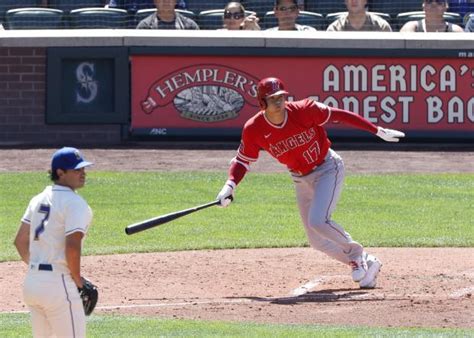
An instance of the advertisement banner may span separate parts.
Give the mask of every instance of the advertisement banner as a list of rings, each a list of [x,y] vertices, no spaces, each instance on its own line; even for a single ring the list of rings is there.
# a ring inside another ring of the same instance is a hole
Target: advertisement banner
[[[353,111],[381,126],[408,131],[472,131],[474,122],[474,67],[472,59],[442,58],[320,57],[216,56],[138,56],[131,56],[132,119],[131,124],[132,130],[147,130],[149,134],[168,135],[175,129],[194,129],[194,135],[199,128],[207,131],[231,128],[241,129],[246,120],[259,111],[256,95],[256,86],[261,77],[276,76],[283,80],[290,95],[289,100],[298,100],[309,97],[331,106]],[[339,129],[344,127],[333,124],[332,128]]]

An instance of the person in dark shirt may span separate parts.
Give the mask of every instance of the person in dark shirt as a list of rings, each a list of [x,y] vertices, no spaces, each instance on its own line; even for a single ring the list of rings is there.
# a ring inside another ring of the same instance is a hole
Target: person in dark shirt
[[[154,0],[157,11],[139,22],[136,28],[139,29],[178,29],[195,30],[199,30],[199,26],[191,19],[176,11],[175,6],[176,8],[177,0]]]
[[[327,31],[380,31],[391,32],[392,30],[388,22],[375,14],[368,12],[367,7],[367,0],[344,0],[348,11],[328,26]]]
[[[299,15],[300,9],[302,7],[301,0],[275,0],[274,11],[275,16],[278,22],[278,26],[272,27],[266,30],[273,31],[284,31],[288,30],[303,31],[316,31],[316,28],[306,25],[302,25],[295,23]]]

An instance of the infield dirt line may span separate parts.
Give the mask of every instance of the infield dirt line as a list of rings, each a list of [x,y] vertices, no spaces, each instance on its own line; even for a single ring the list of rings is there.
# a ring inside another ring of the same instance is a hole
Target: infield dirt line
[[[436,301],[443,300],[448,301],[453,299],[447,296],[412,294],[405,295],[399,294],[373,293],[364,289],[367,293],[359,294],[359,289],[353,289],[357,294],[345,293],[338,294],[336,293],[316,293],[297,296],[281,297],[245,297],[233,299],[218,298],[214,299],[204,299],[200,300],[192,299],[182,302],[169,302],[141,304],[117,305],[108,305],[98,306],[97,309],[108,310],[119,309],[165,307],[183,307],[199,305],[240,304],[258,303],[262,304],[295,302],[313,300],[313,301],[330,302],[341,301],[339,302],[362,301],[393,301],[398,300],[415,301]]]
[[[123,305],[109,305],[97,306],[96,310],[113,310],[128,309],[149,308],[172,307],[185,307],[199,305],[242,304],[256,303],[265,304],[265,303],[272,304],[296,302],[313,300],[314,301],[329,302],[372,301],[396,301],[394,300],[418,301],[453,300],[453,293],[448,296],[442,297],[433,295],[407,294],[403,295],[399,294],[371,293],[365,289],[360,290],[365,290],[365,294],[337,293],[320,293],[306,294],[294,296],[282,297],[251,297],[235,299],[224,299],[220,298],[203,300],[190,299],[189,301],[180,302],[136,304]],[[456,298],[459,299],[474,291],[474,287],[470,287],[459,290],[459,295],[456,291]],[[22,314],[29,313],[28,309],[19,311],[2,311],[0,314]],[[354,289],[354,292],[358,292],[358,289]],[[466,291],[463,293],[460,291]]]

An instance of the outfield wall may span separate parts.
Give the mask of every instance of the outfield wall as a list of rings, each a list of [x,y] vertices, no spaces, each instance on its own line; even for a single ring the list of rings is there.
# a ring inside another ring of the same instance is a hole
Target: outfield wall
[[[395,33],[265,32],[106,30],[78,30],[14,31],[0,32],[0,145],[20,144],[55,145],[65,143],[100,145],[118,144],[134,138],[158,139],[187,137],[238,137],[242,121],[256,112],[255,83],[262,76],[277,75],[285,80],[294,99],[313,96],[332,104],[345,105],[377,123],[406,130],[415,138],[474,139],[474,35],[441,33],[411,34]],[[351,63],[362,66],[369,78],[359,83],[354,79],[338,82],[332,77]],[[193,110],[190,102],[203,95],[210,99],[229,98],[228,102]],[[334,135],[364,137],[335,125]],[[386,73],[391,69],[407,69],[406,84],[398,73]],[[183,75],[198,81],[195,85],[182,82]],[[179,88],[174,97],[166,98],[165,91]],[[208,77],[197,77],[204,68]],[[222,106],[227,111],[219,116]],[[383,105],[385,110],[377,109]]]

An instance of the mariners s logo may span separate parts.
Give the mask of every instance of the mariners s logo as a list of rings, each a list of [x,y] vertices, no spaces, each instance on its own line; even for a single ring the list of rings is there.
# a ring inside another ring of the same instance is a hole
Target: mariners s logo
[[[89,103],[93,101],[97,97],[98,91],[98,82],[94,79],[95,73],[95,67],[94,63],[86,62],[80,63],[76,69],[76,77],[78,85],[76,92],[76,102],[81,103]]]
[[[224,121],[238,117],[240,111],[246,103],[255,106],[256,86],[258,79],[251,75],[228,66],[208,64],[199,64],[177,70],[164,76],[151,85],[148,91],[146,99],[141,102],[142,111],[147,114],[151,114],[156,109],[173,104],[182,118],[208,123]]]

